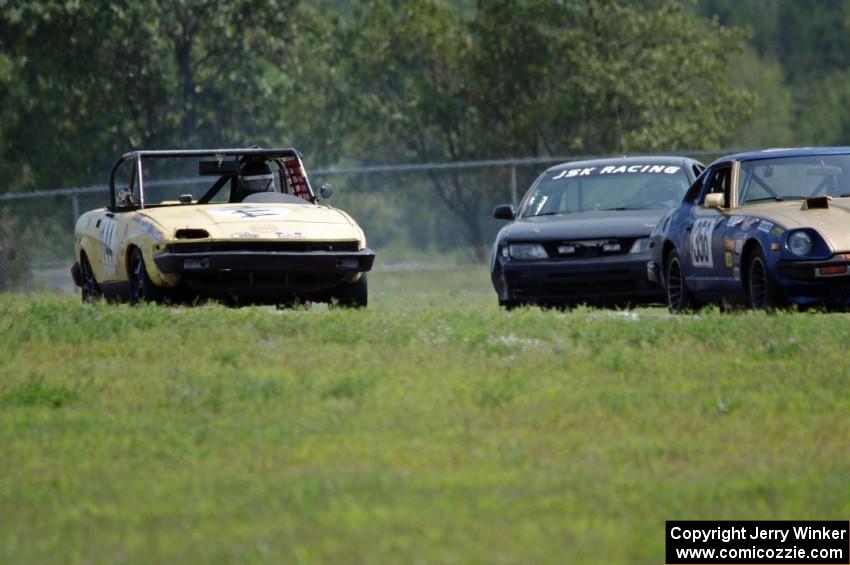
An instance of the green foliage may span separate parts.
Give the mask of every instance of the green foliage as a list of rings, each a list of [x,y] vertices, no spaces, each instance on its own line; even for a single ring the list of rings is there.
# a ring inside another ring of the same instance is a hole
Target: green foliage
[[[748,49],[733,59],[730,70],[731,81],[749,91],[754,96],[752,118],[746,126],[740,129],[735,141],[735,146],[745,148],[773,147],[792,146],[799,137],[799,127],[795,128],[793,95],[784,82],[783,67],[776,62],[759,57],[752,49]]]
[[[739,144],[755,146],[812,145],[850,145],[850,118],[844,102],[848,94],[847,82],[850,66],[846,55],[850,47],[850,3],[842,0],[752,0],[745,2],[730,0],[700,0],[697,4],[697,12],[715,18],[724,25],[743,26],[750,29],[749,42],[758,57],[748,56],[743,63],[732,67],[733,81],[752,89],[757,96],[753,122],[741,135]]]
[[[6,74],[16,88],[6,94],[16,111],[3,129],[4,156],[26,167],[29,181],[16,188],[64,186],[104,179],[111,163],[119,154],[134,148],[215,146],[272,141],[269,110],[278,101],[267,78],[272,60],[278,73],[286,62],[286,47],[294,25],[290,12],[295,0],[245,0],[223,3],[206,0],[190,0],[179,2],[130,1],[114,2],[27,2],[7,0],[0,7],[0,48],[11,65]]]
[[[743,45],[740,33],[698,18],[683,9],[677,0],[661,0],[627,5],[613,1],[559,2],[547,0],[477,2],[474,12],[457,10],[444,0],[389,1],[373,0],[357,4],[351,18],[333,22],[334,34],[326,33],[320,51],[326,55],[297,81],[298,92],[318,95],[296,97],[297,116],[317,115],[332,119],[338,139],[347,142],[347,152],[370,162],[437,161],[559,154],[653,151],[717,145],[729,140],[746,120],[751,99],[727,80],[729,57]],[[493,186],[506,185],[496,177],[470,187],[456,173],[430,177],[428,186],[459,222],[466,240],[482,254],[487,239],[481,220],[491,209]],[[319,148],[329,149],[321,135]]]
[[[29,380],[11,389],[0,397],[0,405],[12,407],[44,406],[54,408],[60,408],[77,398],[77,392],[61,384],[53,385],[45,384],[43,376],[35,376],[31,375]]]
[[[464,563],[662,563],[664,521],[674,515],[698,519],[841,519],[849,514],[847,441],[850,392],[845,346],[850,320],[846,315],[809,313],[725,314],[715,309],[673,318],[660,308],[621,312],[581,308],[567,312],[526,308],[499,311],[484,269],[372,274],[370,308],[363,311],[247,308],[81,305],[75,296],[0,296],[0,514],[0,561],[12,563],[190,562],[309,563],[395,562]]]
[[[752,99],[728,79],[730,57],[742,47],[741,33],[698,16],[675,0],[646,0],[626,4],[612,0],[492,0],[388,0],[300,2],[296,0],[240,0],[223,4],[212,0],[77,2],[0,0],[0,129],[1,173],[10,180],[7,191],[101,182],[116,156],[133,148],[293,144],[306,154],[309,166],[396,162],[434,162],[548,155],[675,150],[724,144],[746,123]],[[502,202],[510,171],[489,170],[473,178],[455,171],[420,176],[388,177],[363,185],[362,192],[397,195],[400,185],[408,195],[363,210],[373,216],[383,240],[407,238],[418,248],[443,247],[450,233],[454,249],[462,245],[484,260],[495,226],[489,216],[494,204]],[[399,235],[388,218],[423,216],[414,233]],[[520,178],[521,189],[536,176],[527,173]]]

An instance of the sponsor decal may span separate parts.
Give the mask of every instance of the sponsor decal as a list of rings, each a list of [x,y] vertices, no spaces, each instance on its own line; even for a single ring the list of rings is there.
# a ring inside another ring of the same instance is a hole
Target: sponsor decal
[[[725,263],[727,268],[732,268],[733,264],[733,260],[732,253],[729,251],[725,251]]]
[[[137,223],[142,230],[156,241],[158,242],[164,240],[164,235],[158,228],[148,221],[143,218],[139,216],[133,216],[133,221]]]
[[[739,281],[741,280],[741,276],[740,267],[736,266],[733,269],[733,279]]]
[[[743,216],[731,216],[728,220],[727,225],[728,227],[732,227],[740,225],[745,219],[745,217]]]
[[[724,249],[727,251],[731,251],[735,250],[735,239],[725,238],[724,241]]]
[[[712,236],[716,225],[715,218],[709,219],[700,219],[695,222],[690,237],[690,242],[691,260],[694,267],[713,268]]]
[[[752,228],[758,224],[761,219],[757,218],[747,217],[741,224],[741,229],[748,230]]]
[[[232,234],[233,239],[234,238],[238,238],[251,239],[259,238],[259,234],[252,232],[239,232]]]
[[[774,227],[771,231],[772,234],[778,237],[782,236],[785,230],[779,226],[777,225],[778,226],[774,226]]]
[[[759,231],[767,233],[770,233],[772,229],[774,226],[774,224],[768,221],[764,220],[763,219],[758,227]]]
[[[115,255],[113,247],[115,240],[115,229],[117,224],[115,220],[108,218],[103,218],[99,230],[99,236],[101,244],[101,261],[105,271],[112,274],[116,273],[115,262]]]
[[[633,174],[637,173],[662,174],[674,175],[682,168],[680,166],[676,166],[645,164],[635,164],[633,165],[628,165],[597,167],[566,169],[558,172],[551,180],[557,180],[578,177],[613,174]]]
[[[735,253],[739,255],[742,253],[742,249],[744,244],[744,239],[742,238],[737,238],[735,241]]]
[[[218,208],[209,210],[210,213],[216,216],[236,218],[244,218],[251,219],[256,218],[279,217],[285,217],[290,213],[290,209],[282,208],[250,207],[249,206],[241,206]]]
[[[303,238],[305,236],[300,232],[276,232],[275,234],[278,239]]]
[[[279,228],[273,224],[255,224],[250,226],[249,225],[249,229],[254,232],[263,233],[267,233],[274,232]]]

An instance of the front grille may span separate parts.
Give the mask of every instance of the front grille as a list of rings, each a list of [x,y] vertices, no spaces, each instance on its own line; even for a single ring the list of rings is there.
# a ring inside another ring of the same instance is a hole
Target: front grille
[[[632,280],[618,280],[598,281],[571,281],[564,284],[553,284],[549,283],[543,285],[543,292],[547,295],[559,296],[582,295],[602,295],[610,293],[627,293],[637,290],[637,284]]]
[[[222,252],[307,252],[316,251],[339,252],[355,252],[359,250],[358,241],[309,242],[287,241],[239,241],[237,242],[213,242],[177,243],[168,245],[167,250],[172,253],[199,253]]]
[[[214,288],[222,288],[235,287],[248,289],[262,287],[276,287],[285,288],[305,286],[317,286],[337,285],[345,275],[333,273],[280,273],[258,272],[218,272],[205,274],[197,273],[186,275],[184,279],[190,286]]]
[[[549,257],[560,259],[586,259],[605,256],[628,254],[634,242],[637,238],[632,237],[630,238],[599,238],[588,240],[568,240],[543,242],[543,245]],[[621,246],[619,251],[604,251],[602,245],[606,243],[617,243]],[[575,253],[560,253],[558,248],[563,246],[571,246],[575,248]]]

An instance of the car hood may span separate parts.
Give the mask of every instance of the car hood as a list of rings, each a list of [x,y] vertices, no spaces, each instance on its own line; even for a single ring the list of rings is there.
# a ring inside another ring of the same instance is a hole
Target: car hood
[[[659,220],[666,213],[665,209],[594,211],[554,216],[544,216],[520,219],[502,229],[498,238],[514,241],[540,241],[630,237],[648,237]]]
[[[337,240],[344,239],[360,239],[360,230],[347,214],[333,208],[308,204],[274,204],[231,204],[170,206],[158,208],[149,208],[139,211],[140,215],[157,223],[164,231],[167,239],[173,239],[178,229],[206,229],[211,238],[227,239],[234,238]]]
[[[781,226],[786,229],[801,228],[805,227],[814,229],[819,233],[834,252],[841,252],[850,251],[850,202],[850,198],[837,198],[829,201],[829,208],[822,208],[807,209],[801,201],[780,202],[751,205],[733,210],[735,215],[750,216],[765,219]]]

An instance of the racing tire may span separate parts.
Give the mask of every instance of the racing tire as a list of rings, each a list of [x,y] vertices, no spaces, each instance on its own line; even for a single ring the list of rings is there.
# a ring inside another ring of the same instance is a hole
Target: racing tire
[[[665,270],[665,290],[668,308],[672,314],[679,314],[696,307],[696,302],[688,289],[682,272],[681,261],[676,250],[673,249],[667,259]]]
[[[763,310],[770,311],[777,307],[781,306],[781,299],[777,291],[776,286],[767,268],[767,262],[763,251],[761,247],[757,247],[750,256],[748,263],[746,289],[749,306],[754,310]]]
[[[522,306],[522,302],[515,300],[503,300],[499,299],[499,306],[507,311],[510,311]]]
[[[161,302],[164,295],[163,291],[153,283],[148,275],[142,253],[139,248],[134,248],[131,255],[129,272],[130,292],[130,303],[134,305],[145,302]]]
[[[363,308],[367,307],[368,301],[368,287],[367,276],[364,272],[357,281],[352,283],[344,283],[337,288],[332,294],[331,298],[335,300],[337,306],[347,308]]]
[[[90,264],[86,256],[82,255],[80,264],[81,290],[81,299],[83,303],[91,303],[101,297],[101,292]]]

